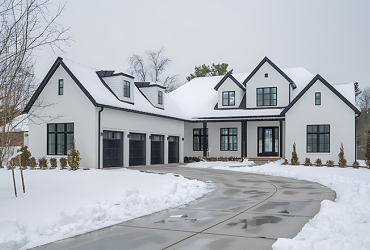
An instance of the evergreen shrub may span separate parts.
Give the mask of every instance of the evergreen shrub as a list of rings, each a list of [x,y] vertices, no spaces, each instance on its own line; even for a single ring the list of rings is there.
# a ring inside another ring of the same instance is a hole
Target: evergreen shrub
[[[352,167],[358,169],[360,164],[359,163],[358,161],[354,161],[352,165]]]
[[[326,165],[328,167],[333,167],[334,165],[334,161],[330,160],[327,160]]]
[[[18,150],[18,152],[22,152],[21,157],[21,163],[20,163],[22,166],[22,170],[27,169],[27,166],[30,166],[30,162],[29,162],[31,155],[30,151],[28,150],[28,146],[22,146],[24,147],[20,147],[22,148]]]
[[[47,159],[44,157],[38,159],[39,163],[39,168],[43,170],[49,169],[48,168],[47,163]]]
[[[299,160],[298,156],[296,152],[296,144],[294,141],[293,148],[293,149],[291,161],[291,165],[299,165],[299,161],[297,160]]]
[[[60,166],[60,170],[62,170],[67,168],[67,159],[65,158],[59,158]]]
[[[35,169],[37,165],[35,157],[31,157],[29,160],[29,165],[31,170],[34,170]]]
[[[310,158],[305,158],[304,166],[312,166],[312,164],[310,160]]]
[[[322,166],[322,160],[319,158],[317,158],[315,162],[315,166]]]
[[[57,168],[57,159],[52,157],[52,159],[51,157],[49,161],[51,166],[50,169],[54,169]]]
[[[75,149],[75,141],[73,141],[72,147],[70,151],[69,151],[67,156],[68,165],[70,166],[70,170],[75,171],[79,169],[80,161],[81,160],[80,153],[79,151]]]
[[[341,144],[340,151],[338,155],[339,157],[338,166],[342,168],[346,167],[347,165],[347,160],[345,158],[344,153],[344,149],[342,141]]]

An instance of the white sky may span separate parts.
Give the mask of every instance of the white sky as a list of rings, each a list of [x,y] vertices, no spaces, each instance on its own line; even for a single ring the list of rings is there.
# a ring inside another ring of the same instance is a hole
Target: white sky
[[[66,53],[56,53],[47,47],[38,52],[36,72],[40,82],[58,55],[100,69],[110,69],[126,72],[128,67],[127,58],[134,53],[143,55],[145,51],[165,48],[165,55],[173,60],[167,71],[168,74],[179,74],[180,81],[185,81],[185,77],[194,72],[194,67],[201,64],[228,63],[235,73],[251,72],[265,55],[281,68],[303,67],[314,74],[318,73],[330,82],[341,82],[358,81],[361,89],[370,86],[370,1],[348,0],[293,0],[289,1],[271,0],[248,1],[244,0],[134,0],[127,1],[111,0],[69,0],[63,15],[58,21],[66,27],[70,27],[73,40],[70,47],[65,46]],[[53,4],[59,0],[52,0]]]

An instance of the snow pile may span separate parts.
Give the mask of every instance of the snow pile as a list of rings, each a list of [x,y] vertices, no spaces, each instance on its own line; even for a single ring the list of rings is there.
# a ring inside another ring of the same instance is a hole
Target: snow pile
[[[336,192],[337,196],[335,202],[325,200],[321,202],[320,212],[304,226],[295,238],[291,239],[280,238],[273,246],[273,250],[282,250],[323,249],[327,250],[330,249],[353,250],[370,249],[370,237],[368,232],[370,232],[370,169],[339,168],[280,165],[280,162],[272,162],[264,165],[249,167],[247,166],[236,168],[224,163],[208,164],[200,164],[200,167],[208,167],[210,168],[262,174],[286,177],[311,181],[316,182],[329,187]],[[189,164],[189,167],[194,167],[194,165]]]
[[[109,170],[94,170],[86,171],[80,170],[75,172],[55,170],[35,171],[28,170],[24,171],[26,187],[26,194],[22,193],[19,171],[16,170],[18,197],[14,197],[12,182],[11,171],[0,169],[0,198],[1,202],[0,225],[0,249],[26,249],[47,243],[115,224],[158,211],[186,204],[204,195],[212,190],[213,186],[197,180],[189,180],[181,176],[176,177],[172,174],[161,175],[144,173],[125,169]]]

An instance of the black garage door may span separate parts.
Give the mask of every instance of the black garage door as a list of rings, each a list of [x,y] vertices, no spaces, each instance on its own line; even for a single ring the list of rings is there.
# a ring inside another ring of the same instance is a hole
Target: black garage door
[[[122,167],[123,165],[123,149],[122,132],[104,131],[103,132],[103,168],[114,167]]]
[[[151,164],[164,164],[164,136],[162,135],[151,135]]]
[[[146,163],[145,156],[146,158],[145,145],[145,134],[138,134],[130,133],[129,152],[129,166],[141,165],[145,165]]]
[[[168,141],[168,163],[178,163],[179,161],[179,137],[175,136],[169,136]]]

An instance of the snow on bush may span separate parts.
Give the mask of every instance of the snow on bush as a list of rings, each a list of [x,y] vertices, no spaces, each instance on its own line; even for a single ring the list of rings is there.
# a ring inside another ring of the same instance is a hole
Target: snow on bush
[[[1,202],[0,225],[0,249],[25,249],[87,232],[166,209],[186,204],[212,191],[213,186],[197,180],[189,180],[181,176],[177,177],[171,174],[162,175],[143,173],[126,169],[108,170],[93,170],[87,171],[79,170],[75,172],[58,169],[54,170],[42,171],[28,170],[24,171],[26,187],[26,193],[22,195],[20,180],[17,179],[19,197],[15,198],[12,183],[11,171],[0,170],[0,198]],[[17,169],[16,178],[19,174]]]
[[[320,249],[361,250],[370,249],[370,169],[363,169],[328,167],[320,167],[281,165],[281,162],[273,162],[260,166],[247,167],[250,163],[245,164],[245,167],[232,167],[234,163],[224,163],[215,163],[212,167],[212,163],[188,164],[189,167],[198,167],[229,170],[286,177],[311,181],[319,183],[328,187],[335,191],[337,195],[335,202],[327,200],[322,201],[319,213],[304,226],[297,236],[292,239],[279,238],[273,246],[273,250],[287,250]]]

